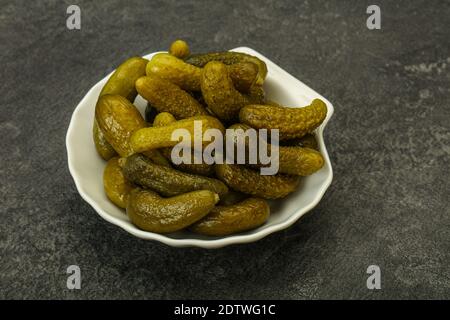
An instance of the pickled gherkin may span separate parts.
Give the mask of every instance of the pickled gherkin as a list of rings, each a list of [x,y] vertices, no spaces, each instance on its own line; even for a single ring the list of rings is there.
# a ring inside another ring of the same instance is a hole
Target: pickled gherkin
[[[130,101],[133,102],[137,94],[135,87],[135,81],[141,76],[145,75],[145,70],[148,60],[138,57],[132,57],[120,65],[111,76],[103,87],[99,97],[108,94],[115,94],[120,95],[126,98]],[[102,130],[98,127],[98,123],[94,119],[93,130],[93,137],[96,149],[99,154],[104,160],[108,160],[117,154],[114,149],[105,138]]]
[[[198,67],[204,67],[208,63],[212,61],[218,61],[228,65],[244,62],[249,62],[253,63],[258,66],[258,74],[255,83],[258,85],[262,85],[267,75],[267,67],[265,63],[260,59],[254,56],[248,54],[237,52],[215,52],[217,53],[196,54],[192,55],[184,60],[188,63],[194,65]]]
[[[172,55],[165,53],[159,53],[153,57],[147,65],[146,72],[149,76],[153,75],[169,81],[187,91],[201,91],[201,78],[203,69],[187,63],[180,59]],[[241,92],[248,93],[255,82],[258,72],[258,68],[254,63],[248,62],[243,62],[230,65],[226,67],[235,88]]]
[[[204,68],[202,76],[201,88],[204,99],[210,110],[222,120],[226,121],[230,121],[238,118],[239,110],[244,106],[253,102],[250,96],[242,94],[235,88],[225,65],[220,62],[213,61],[208,63]]]
[[[239,115],[240,122],[248,125],[256,129],[279,129],[280,140],[284,140],[300,138],[316,129],[324,120],[327,114],[327,106],[321,99],[315,99],[310,105],[302,108],[292,108],[269,105],[248,105],[241,109]]]
[[[133,153],[130,143],[130,138],[133,133],[138,130],[146,127],[146,124],[143,118],[135,106],[125,98],[119,95],[105,95],[100,97],[97,103],[95,113],[95,118],[99,126],[103,133],[105,138],[114,149],[121,157],[125,157]],[[160,154],[158,150],[143,150],[144,153],[155,162],[162,165],[169,166],[169,164],[165,158]]]
[[[157,149],[165,147],[172,147],[178,144],[180,141],[173,140],[172,137],[173,132],[178,129],[183,129],[189,133],[191,138],[190,144],[193,142],[195,135],[194,131],[196,123],[200,124],[202,133],[209,129],[218,129],[223,133],[225,130],[221,122],[216,118],[209,116],[197,116],[177,121],[166,126],[160,127],[149,127],[138,130],[130,137],[130,142],[133,153],[141,152],[153,149]],[[210,142],[202,141],[206,144]]]
[[[136,188],[130,194],[126,211],[132,223],[141,229],[147,231],[159,233],[168,233],[177,231],[185,228],[206,216],[214,207],[219,200],[218,195],[211,191],[207,190],[200,190],[191,192],[168,198],[163,198],[153,191]]]
[[[185,163],[181,163],[173,166],[178,169],[185,172],[206,176],[210,176],[214,174],[214,169],[213,165],[209,165],[205,163],[195,163],[194,158],[196,156],[193,151],[191,162],[190,164]],[[159,127],[168,125],[177,121],[171,114],[166,112],[162,112],[157,115],[154,120],[153,124],[155,127]],[[159,150],[166,159],[171,160],[171,156],[172,148],[163,148]]]
[[[124,157],[132,154],[129,142],[129,138],[135,131],[146,127],[146,123],[137,109],[129,100],[119,95],[105,95],[100,97],[96,105],[95,116],[99,126],[105,136],[106,139],[112,146],[120,156]]]
[[[190,51],[188,44],[185,41],[181,40],[175,40],[171,45],[169,51],[170,54],[178,58],[184,58],[190,55]]]
[[[95,146],[98,153],[103,159],[107,161],[113,157],[117,155],[117,153],[111,145],[106,139],[103,133],[98,126],[97,122],[94,117],[93,132],[93,137]]]
[[[324,164],[324,160],[321,154],[317,150],[296,146],[278,146],[278,158],[279,172],[282,173],[294,175],[307,176],[312,174],[322,168]],[[240,129],[244,133],[252,127],[242,124],[236,124],[229,127],[229,129],[237,130]],[[265,141],[259,141],[257,145],[261,146],[264,142],[268,153],[271,154],[272,146]],[[248,164],[257,167],[263,167],[259,160],[257,163]],[[248,147],[248,145],[248,138],[245,142]],[[247,146],[246,150],[247,154],[249,151]],[[248,154],[245,158],[249,159]],[[234,141],[235,145],[236,141]]]
[[[126,98],[131,102],[133,102],[137,95],[137,92],[135,87],[135,83],[137,79],[145,75],[146,66],[149,61],[146,59],[139,57],[132,57],[120,65],[110,77],[100,93],[99,97],[103,96],[107,94],[114,95],[120,95]]]
[[[178,86],[169,81],[154,75],[151,75],[139,78],[136,82],[136,87],[139,94],[144,98],[156,109],[160,112],[169,112],[178,119],[182,119],[199,115],[207,115],[208,113],[201,104],[190,95],[190,94],[183,90]]]
[[[123,171],[126,178],[136,184],[155,191],[164,196],[172,196],[196,190],[210,190],[220,195],[225,195],[228,191],[227,186],[219,180],[215,179],[186,173],[170,168],[158,165],[142,155],[136,154],[127,158],[123,167]]]
[[[276,199],[285,197],[296,189],[300,180],[298,176],[293,176],[281,174],[273,175],[260,175],[259,172],[241,165],[229,164],[217,164],[215,165],[217,177],[228,185],[233,190],[248,194],[265,199]]]
[[[108,161],[106,166],[105,166],[103,178],[105,192],[108,198],[115,204],[119,207],[125,209],[127,204],[128,198],[130,192],[134,187],[131,182],[128,181],[123,174],[122,169],[119,164],[119,158],[115,157]]]
[[[210,236],[221,236],[228,235],[256,228],[262,225],[268,219],[270,212],[270,208],[268,204],[265,200],[257,198],[249,198],[236,204],[228,206],[217,206],[213,208],[207,216],[192,225],[189,229],[194,232],[197,233]]]

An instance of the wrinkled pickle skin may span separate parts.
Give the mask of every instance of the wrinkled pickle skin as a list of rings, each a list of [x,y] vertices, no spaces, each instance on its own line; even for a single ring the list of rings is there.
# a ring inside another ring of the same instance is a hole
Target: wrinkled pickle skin
[[[258,74],[255,81],[256,84],[261,86],[263,84],[268,72],[265,62],[254,56],[249,55],[244,53],[234,52],[217,52],[215,53],[197,54],[189,56],[185,61],[190,64],[194,65],[198,67],[204,67],[208,62],[215,61],[219,61],[227,65],[229,65],[244,62],[249,62],[253,63],[258,66]]]
[[[147,231],[159,233],[168,233],[177,231],[185,228],[206,216],[212,209],[219,199],[218,195],[208,190],[203,190],[195,191],[168,198],[163,198],[153,191],[136,188],[131,191],[126,211],[132,223],[141,229]]]
[[[151,75],[139,78],[136,82],[136,87],[139,94],[144,98],[155,108],[160,112],[169,112],[178,119],[182,119],[199,115],[207,115],[208,113],[203,106],[188,93],[169,81],[154,75]]]
[[[257,129],[279,129],[280,140],[284,140],[300,138],[316,129],[324,120],[327,114],[327,106],[321,99],[315,99],[310,105],[302,108],[292,108],[269,105],[247,105],[240,110],[239,116],[240,122]]]
[[[123,173],[122,169],[119,164],[119,157],[114,157],[108,161],[105,167],[103,177],[104,186],[105,192],[107,196],[113,203],[119,207],[124,209],[126,208],[129,194],[134,187],[125,177]]]
[[[320,153],[314,149],[295,146],[279,146],[278,148],[279,172],[292,175],[309,176],[322,168],[324,164],[324,159]],[[243,124],[236,124],[229,127],[231,129],[241,129],[244,133],[251,128],[247,125]],[[272,146],[273,145],[267,144],[267,152],[270,154]],[[263,167],[261,163],[256,164],[251,164],[252,167]],[[246,153],[250,152],[246,148]],[[248,144],[247,138],[245,143]],[[259,143],[263,143],[260,140]],[[248,159],[248,153],[246,158]]]
[[[140,57],[132,57],[121,64],[111,76],[103,87],[99,97],[108,94],[116,94],[122,96],[133,102],[137,94],[135,87],[135,81],[141,76],[145,75],[145,70],[148,60]],[[114,149],[106,140],[102,131],[98,126],[98,124],[94,119],[93,130],[93,135],[95,146],[97,151],[104,160],[108,160],[117,154]]]
[[[231,189],[265,199],[276,199],[285,197],[296,189],[300,181],[298,176],[294,176],[279,174],[271,176],[269,175],[260,175],[259,171],[256,171],[241,165],[229,164],[216,164],[215,167],[217,177],[228,185]]]
[[[105,95],[100,97],[97,103],[95,113],[99,127],[104,134],[106,139],[121,157],[125,157],[133,153],[129,144],[129,139],[133,132],[146,126],[146,123],[137,109],[129,100],[119,95]]]
[[[209,116],[198,116],[180,120],[166,126],[160,127],[149,127],[138,130],[131,136],[130,141],[131,147],[134,151],[134,153],[153,149],[157,149],[165,147],[172,147],[178,144],[180,142],[172,140],[172,133],[177,129],[185,129],[189,132],[193,142],[194,136],[194,129],[195,121],[200,121],[202,126],[202,133],[209,129],[219,129],[223,134],[225,130],[221,122],[216,118]],[[204,142],[205,144],[210,142]]]
[[[222,62],[211,61],[204,68],[202,76],[201,89],[204,99],[210,110],[222,120],[226,121],[230,121],[237,118],[240,109],[246,105],[252,103],[252,99],[248,96],[244,95],[234,88],[233,82],[229,76],[226,66]]]
[[[214,166],[203,163],[199,164],[195,164],[194,161],[195,154],[192,154],[192,163],[188,164],[182,163],[174,166],[178,169],[182,171],[194,174],[205,176],[210,176],[214,174]],[[162,112],[157,115],[154,120],[153,126],[158,127],[165,126],[177,121],[171,114],[166,112]],[[161,148],[159,150],[164,157],[170,161],[171,161],[171,156],[172,148]]]
[[[94,117],[93,130],[93,137],[95,146],[98,153],[103,159],[107,161],[118,154],[116,152],[114,149],[104,136],[103,132],[100,129],[97,122]]]
[[[161,53],[154,56],[147,65],[146,70],[147,76],[155,75],[172,83],[187,91],[201,91],[201,78],[203,69],[187,63],[180,59],[171,55],[165,53]],[[226,66],[235,88],[241,92],[248,93],[255,81],[258,73],[258,68],[254,63],[248,62],[243,62]]]
[[[220,195],[225,195],[228,191],[227,186],[219,180],[211,178],[186,173],[170,168],[155,164],[144,156],[137,154],[127,158],[123,169],[125,177],[134,183],[155,191],[164,196],[172,196],[196,190],[210,190]]]
[[[229,206],[217,206],[213,208],[207,216],[192,225],[189,229],[196,233],[209,236],[224,236],[256,228],[265,223],[270,214],[270,208],[268,204],[265,200],[257,198],[250,198],[236,204]]]

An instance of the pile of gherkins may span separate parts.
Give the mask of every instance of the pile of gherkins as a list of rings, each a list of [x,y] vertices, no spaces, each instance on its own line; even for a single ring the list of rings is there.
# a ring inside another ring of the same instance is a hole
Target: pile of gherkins
[[[124,209],[131,220],[140,229],[160,233],[169,233],[184,229],[204,235],[221,236],[240,232],[261,226],[269,218],[270,208],[266,199],[280,199],[297,189],[300,178],[315,172],[323,166],[324,160],[318,149],[313,130],[319,126],[326,117],[327,109],[323,101],[316,99],[308,106],[301,108],[289,108],[265,99],[263,85],[268,71],[265,63],[258,58],[244,53],[226,52],[191,54],[185,41],[178,40],[171,44],[169,52],[155,55],[150,61],[140,57],[129,58],[119,66],[102,89],[96,105],[93,134],[96,150],[107,163],[104,172],[104,187],[107,197],[117,206]],[[278,129],[280,138],[279,157],[279,173],[275,175],[261,175],[259,169],[263,165],[217,164],[172,164],[171,159],[171,150],[177,142],[170,139],[173,130],[182,128],[191,131],[195,120],[201,120],[205,128],[213,128],[224,132],[225,128],[256,129]],[[144,118],[133,104],[138,93],[149,103]]]

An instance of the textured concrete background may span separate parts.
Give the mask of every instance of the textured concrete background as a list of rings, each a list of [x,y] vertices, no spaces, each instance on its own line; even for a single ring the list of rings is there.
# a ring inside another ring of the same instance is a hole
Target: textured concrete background
[[[9,1],[1,0],[0,24],[1,80],[0,147],[0,298],[287,298],[291,299],[318,298],[450,298],[450,133],[449,129],[450,111],[450,5],[448,1],[375,1],[382,8],[382,31],[369,31],[366,27],[366,8],[373,1],[230,1],[226,4],[215,1]],[[289,229],[272,235],[256,243],[229,247],[216,251],[171,248],[158,243],[139,240],[103,220],[78,195],[66,165],[65,135],[73,109],[89,89],[128,56],[166,49],[175,38],[187,39],[194,51],[223,50],[239,46],[249,46],[262,53],[329,99],[337,110],[326,131],[326,140],[335,171],[334,181],[323,200],[315,209]],[[67,5],[77,2],[82,11],[82,31],[68,31],[65,25]],[[366,267],[375,263],[382,268],[382,290],[374,292],[366,288]],[[82,268],[82,290],[66,290],[66,267],[73,263]]]

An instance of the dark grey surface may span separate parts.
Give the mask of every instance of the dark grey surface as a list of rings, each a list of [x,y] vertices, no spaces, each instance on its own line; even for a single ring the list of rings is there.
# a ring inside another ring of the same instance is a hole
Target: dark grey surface
[[[0,143],[1,214],[0,219],[0,298],[287,298],[291,299],[316,298],[450,298],[450,181],[450,130],[450,46],[449,1],[376,1],[382,10],[382,31],[371,31],[366,28],[366,9],[370,1],[229,1],[227,5],[213,1],[77,1],[82,11],[82,31],[68,31],[65,26],[67,1],[2,1],[0,19],[1,84]],[[272,235],[256,243],[213,250],[171,248],[161,244],[137,239],[103,220],[78,195],[66,165],[65,135],[73,109],[88,90],[128,56],[166,49],[175,38],[187,39],[194,51],[223,50],[239,46],[249,46],[262,53],[329,99],[335,105],[335,114],[326,131],[326,139],[335,172],[333,184],[317,207],[289,229]],[[82,272],[82,290],[70,292],[66,287],[66,267],[72,264],[80,265]],[[380,265],[382,272],[382,290],[372,292],[366,288],[366,268],[372,264]]]

